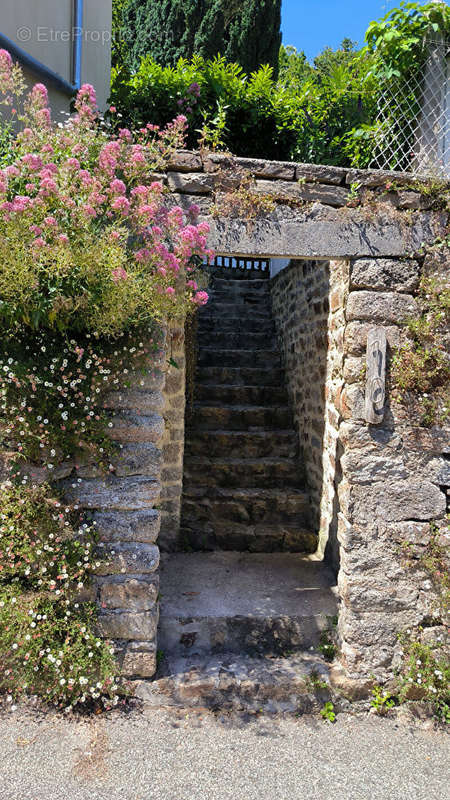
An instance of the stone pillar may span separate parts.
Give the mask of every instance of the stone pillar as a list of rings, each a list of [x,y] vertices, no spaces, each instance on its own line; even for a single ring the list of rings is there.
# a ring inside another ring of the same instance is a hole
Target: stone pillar
[[[414,260],[359,259],[351,262],[344,342],[343,384],[335,403],[341,418],[339,429],[342,475],[338,491],[339,505],[338,533],[341,564],[338,583],[341,600],[339,623],[342,662],[351,678],[367,678],[373,673],[380,682],[392,676],[397,634],[404,630],[421,624],[434,615],[437,597],[427,573],[423,568],[407,569],[402,556],[402,543],[412,542],[424,545],[429,541],[430,522],[443,520],[447,501],[442,486],[446,463],[442,455],[448,438],[442,430],[422,428],[388,397],[383,423],[379,425],[366,424],[364,417],[364,370],[367,333],[375,325],[384,327],[390,352],[403,341],[406,332],[402,324],[416,312],[415,294],[420,278],[420,265]]]

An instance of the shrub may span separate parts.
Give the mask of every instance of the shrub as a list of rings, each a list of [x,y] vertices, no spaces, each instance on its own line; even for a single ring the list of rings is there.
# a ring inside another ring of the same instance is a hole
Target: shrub
[[[195,53],[208,58],[220,53],[229,61],[237,61],[248,73],[267,63],[276,70],[281,39],[281,0],[240,0],[234,3],[227,0],[196,0],[192,3],[181,0],[114,0],[115,38],[119,38],[124,42],[120,54],[127,65],[133,68],[138,67],[142,57],[149,55],[162,65],[175,65],[180,57],[190,58]]]
[[[77,113],[63,126],[51,126],[45,86],[36,85],[26,100],[21,120],[25,126],[15,141],[13,163],[0,170],[0,322],[9,330],[18,325],[87,331],[116,335],[151,319],[184,314],[191,302],[204,302],[185,280],[186,271],[192,271],[194,257],[205,257],[207,225],[195,225],[195,206],[185,215],[180,208],[165,205],[163,184],[154,179],[154,171],[164,166],[171,152],[183,142],[186,119],[181,116],[161,130],[149,124],[134,134],[123,128],[114,136],[98,122],[93,87],[86,86],[81,89],[75,104]],[[8,84],[12,64],[3,55],[3,71],[0,82]]]
[[[55,499],[49,499],[46,486],[26,490],[21,487],[4,486],[2,490],[2,506],[0,516],[0,687],[14,698],[25,692],[40,695],[49,701],[71,708],[81,702],[101,700],[107,706],[118,703],[119,697],[112,646],[95,635],[95,607],[91,604],[77,602],[77,595],[89,580],[90,570],[99,563],[94,554],[95,535],[93,529],[80,522],[79,517]]]

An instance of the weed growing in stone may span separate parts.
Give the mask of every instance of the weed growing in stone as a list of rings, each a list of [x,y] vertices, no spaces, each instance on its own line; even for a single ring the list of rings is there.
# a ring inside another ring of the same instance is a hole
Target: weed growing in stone
[[[320,712],[320,714],[323,720],[332,723],[336,722],[336,714],[334,710],[334,706],[332,702],[328,701],[324,705]]]
[[[383,715],[388,710],[395,706],[395,700],[393,696],[388,692],[383,692],[382,688],[378,685],[375,685],[372,690],[372,698],[370,703],[371,707],[375,709],[378,714]]]
[[[429,427],[435,424],[441,424],[447,419],[450,409],[450,363],[446,349],[446,345],[450,320],[450,289],[439,285],[436,279],[424,277],[421,282],[418,299],[420,312],[418,316],[407,323],[409,342],[397,350],[394,355],[392,367],[393,397],[408,409],[409,413],[417,418],[422,426]]]
[[[399,684],[398,695],[400,702],[410,699],[421,700],[430,702],[437,717],[446,723],[450,723],[450,663],[445,654],[442,642],[436,641],[433,647],[423,643],[414,638],[410,630],[398,636],[403,650],[403,662],[398,680]]]

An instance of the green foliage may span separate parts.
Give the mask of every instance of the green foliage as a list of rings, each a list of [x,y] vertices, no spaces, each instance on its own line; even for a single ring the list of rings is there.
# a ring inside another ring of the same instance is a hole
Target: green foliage
[[[385,123],[376,121],[380,91],[390,80],[396,97],[403,97],[404,82],[415,72],[419,74],[427,53],[426,44],[432,36],[448,36],[450,10],[442,4],[401,3],[381,20],[370,24],[366,35],[367,45],[358,51],[354,42],[346,38],[337,50],[326,48],[309,64],[304,53],[290,46],[280,46],[278,60],[254,55],[251,46],[242,44],[248,32],[247,21],[252,18],[254,0],[239,4],[239,15],[235,3],[211,2],[207,13],[203,8],[204,3],[191,3],[186,0],[166,0],[144,4],[135,0],[127,5],[130,32],[139,24],[152,32],[152,45],[141,46],[147,34],[131,39],[127,48],[130,53],[148,54],[141,62],[138,55],[131,55],[135,74],[119,63],[113,73],[112,96],[126,118],[142,121],[151,119],[163,124],[181,109],[189,119],[189,146],[196,147],[199,130],[203,145],[216,149],[220,147],[238,155],[366,168],[371,163]],[[404,118],[414,120],[419,100],[411,91],[405,98]],[[231,36],[228,47],[210,48],[204,42],[224,33]],[[257,14],[254,26],[255,41],[265,42],[266,35],[259,32],[260,18]],[[246,59],[233,43],[239,41],[247,54]],[[272,71],[267,67],[257,69],[261,63],[271,64]],[[201,88],[198,95],[191,89],[192,84]],[[404,168],[410,166],[406,156]],[[213,58],[219,52],[223,58]]]
[[[435,279],[424,277],[421,283],[418,301],[420,313],[408,322],[409,343],[397,349],[393,359],[392,369],[393,395],[400,402],[411,409],[412,413],[419,415],[420,424],[428,427],[438,422],[443,422],[448,415],[449,403],[450,366],[446,348],[446,340],[450,318],[450,289],[444,287]]]
[[[393,708],[395,705],[395,698],[388,692],[383,692],[382,688],[378,685],[375,685],[372,690],[372,699],[370,704],[372,708],[374,708],[378,714],[382,715],[389,709]]]
[[[0,442],[15,453],[15,471],[20,472],[20,461],[27,459],[44,467],[50,479],[58,464],[68,459],[74,459],[77,466],[92,460],[107,471],[115,448],[106,434],[110,422],[105,403],[105,392],[124,390],[129,383],[129,372],[134,369],[138,376],[140,367],[151,364],[153,355],[159,348],[160,332],[156,326],[135,331],[111,341],[95,336],[63,337],[51,331],[31,332],[26,329],[14,335],[4,335],[0,343],[0,418],[2,422]]]
[[[120,26],[122,32],[124,61],[127,68],[133,70],[138,68],[142,57],[149,56],[162,66],[175,66],[180,58],[190,58],[196,54],[208,59],[220,54],[227,60],[239,63],[248,74],[263,64],[271,65],[276,73],[278,66],[278,53],[281,42],[281,0],[195,0],[119,0],[116,4],[116,26]]]
[[[336,645],[332,640],[327,632],[321,634],[319,646],[318,644],[318,649],[322,654],[327,661],[333,661],[336,655]]]
[[[442,648],[442,643],[438,643],[433,648],[413,638],[409,631],[400,635],[399,639],[403,649],[403,660],[399,678],[399,690],[398,694],[400,702],[410,699],[419,699],[431,702],[437,717],[446,723],[450,723],[450,665],[449,660]],[[439,655],[442,649],[442,656]]]
[[[329,722],[334,723],[336,719],[336,714],[334,710],[334,706],[332,702],[328,701],[324,705],[320,712],[322,719]]]
[[[48,487],[43,486],[32,490],[11,486],[2,486],[2,504],[0,520],[0,689],[8,693],[10,702],[23,693],[34,694],[69,709],[88,700],[110,707],[119,701],[119,689],[115,676],[115,665],[111,645],[95,635],[96,612],[92,604],[78,602],[79,591],[89,582],[90,571],[101,563],[95,555],[95,532],[85,524],[81,524],[79,516],[55,499],[50,499]]]
[[[381,76],[388,79],[394,76],[403,77],[413,71],[419,71],[426,56],[428,39],[433,36],[436,38],[440,35],[446,36],[450,35],[450,10],[447,5],[439,2],[431,2],[424,4],[402,0],[397,8],[390,11],[381,20],[371,22],[366,33],[366,40],[370,51],[376,53],[377,59],[377,69]]]
[[[279,82],[275,81],[272,70],[267,65],[248,76],[237,63],[227,63],[223,56],[208,60],[196,55],[190,60],[180,59],[174,67],[162,67],[149,57],[144,59],[135,75],[126,77],[118,70],[113,70],[112,100],[128,120],[139,124],[151,119],[160,124],[182,110],[188,120],[188,146],[196,148],[200,130],[200,141],[212,148],[222,147],[237,155],[334,164],[349,164],[350,160],[341,147],[350,130],[371,120],[374,112],[373,88],[369,74],[372,58],[368,53],[347,53],[344,60],[338,54],[334,64],[330,54],[318,70],[306,65],[302,54],[290,51],[287,62],[281,71]]]

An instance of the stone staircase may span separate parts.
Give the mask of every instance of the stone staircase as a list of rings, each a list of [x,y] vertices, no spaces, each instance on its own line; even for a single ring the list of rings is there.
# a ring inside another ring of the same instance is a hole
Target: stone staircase
[[[196,550],[226,550],[258,552],[285,551],[311,553],[316,549],[317,539],[310,527],[310,506],[303,469],[298,458],[298,438],[293,426],[271,311],[269,275],[255,270],[216,269],[212,278],[209,303],[199,314],[198,357],[194,404],[187,421],[180,548]]]
[[[135,681],[134,692],[146,702],[153,705],[206,708],[221,710],[310,713],[317,710],[332,696],[331,673],[319,650],[321,636],[330,629],[338,608],[337,592],[333,575],[322,562],[294,553],[248,553],[216,551],[205,553],[164,553],[161,559],[161,612],[158,639],[160,661],[156,679],[152,682]]]
[[[134,692],[152,705],[273,712],[311,712],[331,698],[330,672],[319,651],[321,636],[329,630],[338,605],[334,574],[312,555],[318,542],[310,527],[310,508],[304,473],[298,458],[298,437],[293,427],[272,317],[268,276],[253,271],[215,270],[210,302],[199,315],[199,351],[193,412],[187,425],[180,552],[161,554],[161,611],[158,637],[159,667],[154,682],[136,681]]]

